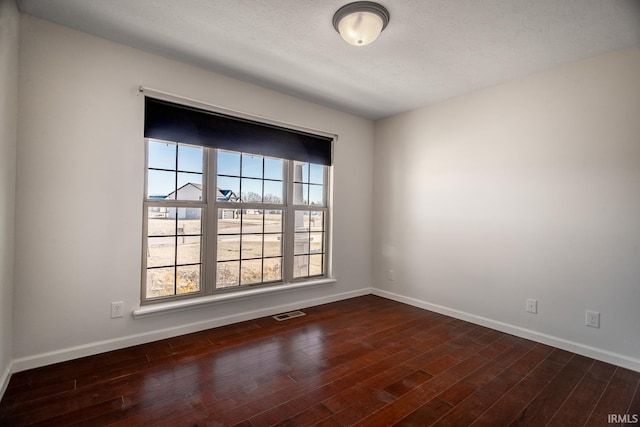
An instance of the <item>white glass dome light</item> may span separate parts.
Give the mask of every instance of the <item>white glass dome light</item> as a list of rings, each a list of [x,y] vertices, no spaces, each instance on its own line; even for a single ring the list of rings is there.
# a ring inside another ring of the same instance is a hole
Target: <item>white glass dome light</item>
[[[373,42],[387,25],[390,17],[387,9],[377,3],[365,1],[360,1],[345,5],[336,12],[333,18],[333,24],[335,28],[346,42],[354,46],[364,46]]]

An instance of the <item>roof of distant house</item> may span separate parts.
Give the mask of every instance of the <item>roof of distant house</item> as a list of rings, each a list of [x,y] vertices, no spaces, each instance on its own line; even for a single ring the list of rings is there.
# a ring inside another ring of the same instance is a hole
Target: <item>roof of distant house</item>
[[[188,186],[192,186],[201,191],[202,191],[202,184],[198,183],[193,183],[189,182],[180,187],[176,190],[172,192],[165,196],[157,195],[149,196],[150,199],[165,199],[176,193],[182,189]],[[240,198],[232,190],[228,189],[220,189],[218,186],[218,192],[224,197],[217,197],[217,201],[228,201],[232,198],[236,200]]]

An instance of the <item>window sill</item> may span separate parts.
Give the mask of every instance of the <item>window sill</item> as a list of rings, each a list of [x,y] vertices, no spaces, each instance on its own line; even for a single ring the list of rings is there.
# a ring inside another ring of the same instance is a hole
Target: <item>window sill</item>
[[[274,294],[313,286],[336,283],[336,279],[330,278],[320,278],[322,279],[311,280],[303,282],[286,284],[268,287],[264,287],[240,291],[219,294],[186,300],[175,301],[163,303],[154,304],[141,307],[132,313],[134,319],[138,319],[160,315],[168,313],[183,311],[195,308],[201,308],[206,306],[244,299],[267,294]]]

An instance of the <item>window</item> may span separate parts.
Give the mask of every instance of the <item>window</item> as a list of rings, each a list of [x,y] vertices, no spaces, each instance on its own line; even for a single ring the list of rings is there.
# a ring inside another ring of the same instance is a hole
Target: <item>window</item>
[[[294,168],[294,203],[296,207],[294,215],[294,277],[309,277],[319,275],[324,271],[326,230],[325,225],[325,190],[326,186],[325,179],[325,171],[323,166],[309,163],[294,162]]]
[[[147,141],[147,176],[145,228],[146,232],[146,262],[145,298],[149,299],[197,293],[202,289],[201,283],[203,256],[203,211],[206,206],[203,202],[203,148],[156,141]]]
[[[145,125],[147,151],[143,259],[142,302],[147,303],[206,295],[224,291],[249,289],[256,286],[272,286],[328,276],[328,220],[330,213],[328,203],[329,165],[306,160],[282,150],[279,157],[271,151],[258,153],[234,150],[198,140],[181,141],[161,140],[150,136]]]

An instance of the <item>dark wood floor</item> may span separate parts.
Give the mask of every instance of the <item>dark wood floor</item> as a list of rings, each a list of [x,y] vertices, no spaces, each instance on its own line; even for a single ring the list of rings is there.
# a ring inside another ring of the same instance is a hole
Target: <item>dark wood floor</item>
[[[270,425],[457,426],[546,425],[561,426],[610,425],[608,415],[640,414],[639,373],[472,324],[374,296],[366,296],[303,310],[308,315],[282,322],[264,318],[14,374],[0,406],[0,424],[9,426],[39,424],[44,425],[200,426],[211,425],[266,426]]]

